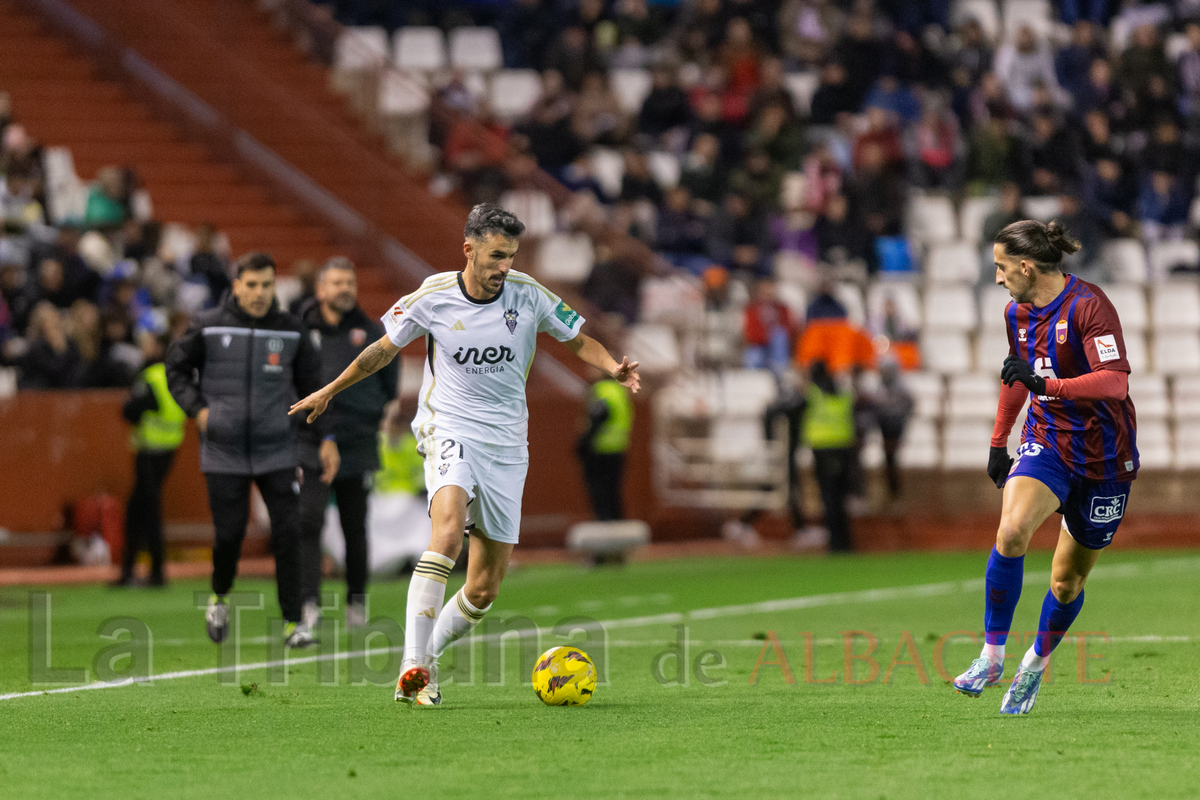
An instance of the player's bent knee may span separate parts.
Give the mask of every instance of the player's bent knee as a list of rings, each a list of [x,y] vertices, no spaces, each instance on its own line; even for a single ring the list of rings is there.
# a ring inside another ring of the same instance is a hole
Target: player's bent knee
[[[996,546],[997,552],[1006,557],[1018,557],[1025,553],[1033,531],[1026,531],[1023,527],[1012,524],[1007,520],[1002,520],[997,533]]]
[[[1058,601],[1065,604],[1074,601],[1083,590],[1084,582],[1084,578],[1077,576],[1073,576],[1065,579],[1053,579],[1051,582],[1051,591]]]
[[[464,587],[464,593],[468,601],[476,608],[485,608],[493,602],[498,593],[498,587],[486,586],[470,586]]]

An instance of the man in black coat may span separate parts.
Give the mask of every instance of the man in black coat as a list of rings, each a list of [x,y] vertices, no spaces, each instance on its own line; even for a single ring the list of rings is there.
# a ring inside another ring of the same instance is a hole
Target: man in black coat
[[[266,253],[250,253],[237,260],[231,291],[217,307],[199,313],[183,337],[173,343],[164,362],[171,394],[189,417],[194,417],[201,434],[201,470],[205,475],[214,527],[212,592],[206,614],[208,634],[215,643],[223,642],[228,632],[229,609],[225,597],[232,587],[249,516],[251,483],[257,484],[270,515],[279,604],[285,621],[285,643],[292,648],[314,643],[313,632],[301,624],[298,485],[296,424],[287,414],[291,404],[322,385],[317,358],[301,321],[278,308],[275,296],[275,261]],[[325,468],[324,480],[331,481],[338,470],[337,446],[331,440],[322,442],[320,459]]]
[[[301,582],[304,604],[302,619],[314,629],[320,619],[321,535],[331,488],[335,497],[346,546],[347,626],[351,628],[366,625],[366,591],[368,564],[366,520],[373,475],[379,468],[379,431],[385,405],[397,396],[400,361],[394,360],[384,368],[337,395],[330,405],[330,417],[340,456],[340,469],[331,484],[320,479],[322,467],[319,457],[320,435],[314,426],[302,425],[300,433],[300,459],[304,477],[301,486]],[[311,344],[319,356],[321,385],[334,381],[368,344],[383,336],[383,326],[358,307],[355,266],[348,258],[334,257],[319,270],[315,285],[315,297],[299,310]]]

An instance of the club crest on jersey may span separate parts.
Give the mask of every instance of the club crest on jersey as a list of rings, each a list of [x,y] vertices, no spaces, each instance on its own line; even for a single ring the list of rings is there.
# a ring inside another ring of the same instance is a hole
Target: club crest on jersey
[[[439,466],[439,471],[440,475],[444,477],[448,472],[450,464],[444,463]]]
[[[1019,334],[1019,342],[1027,342],[1027,329],[1021,327],[1018,332]]]
[[[504,321],[510,332],[510,335],[515,334],[515,328],[517,324],[518,311],[515,309],[508,309],[504,311]]]
[[[1056,325],[1056,342],[1059,344],[1063,344],[1067,342],[1068,324],[1066,320],[1062,318]]]
[[[355,328],[350,331],[350,341],[353,347],[360,347],[365,343],[367,335],[365,330],[360,328]]]

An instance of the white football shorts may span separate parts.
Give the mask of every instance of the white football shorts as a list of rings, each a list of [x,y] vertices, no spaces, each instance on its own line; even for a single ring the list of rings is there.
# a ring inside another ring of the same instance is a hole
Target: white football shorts
[[[463,440],[437,437],[425,450],[424,470],[429,504],[442,486],[453,485],[462,487],[469,496],[466,522],[467,528],[494,541],[514,544],[518,542],[523,491],[528,467],[528,447],[493,447]]]

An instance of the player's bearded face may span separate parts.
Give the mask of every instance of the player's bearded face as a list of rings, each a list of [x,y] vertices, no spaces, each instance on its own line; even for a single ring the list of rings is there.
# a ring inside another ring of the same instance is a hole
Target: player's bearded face
[[[490,295],[498,294],[503,287],[504,281],[513,263],[519,244],[516,239],[499,234],[491,234],[485,240],[471,243],[470,267],[475,281]]]
[[[1005,287],[1017,303],[1026,303],[1031,301],[1034,293],[1034,280],[1033,275],[1026,275],[1022,269],[1020,260],[1005,255],[1004,246],[996,243],[993,247],[996,269],[996,283]]]

